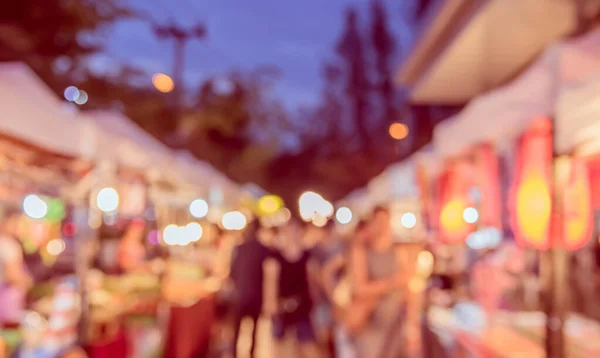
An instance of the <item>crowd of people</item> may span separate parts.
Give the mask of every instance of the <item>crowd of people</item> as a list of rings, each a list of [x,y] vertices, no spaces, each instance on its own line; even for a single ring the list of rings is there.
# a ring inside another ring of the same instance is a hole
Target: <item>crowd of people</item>
[[[269,320],[275,348],[274,357],[288,356],[288,339],[294,340],[294,348],[301,357],[401,357],[406,349],[403,337],[405,308],[404,299],[409,277],[406,253],[394,242],[387,209],[378,207],[368,221],[361,221],[351,235],[337,235],[332,222],[321,228],[293,220],[281,227],[263,227],[257,222],[251,223],[244,233],[243,242],[233,249],[229,278],[232,284],[228,294],[234,333],[233,356],[237,357],[241,323],[246,319],[253,321],[251,355],[256,356],[258,326],[262,318]]]

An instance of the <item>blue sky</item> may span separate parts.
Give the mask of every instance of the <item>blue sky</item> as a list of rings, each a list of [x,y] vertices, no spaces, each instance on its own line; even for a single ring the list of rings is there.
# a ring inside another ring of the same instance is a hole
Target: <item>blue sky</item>
[[[289,106],[310,105],[317,101],[320,88],[320,67],[323,61],[331,57],[334,44],[342,29],[344,8],[352,4],[365,8],[367,0],[127,0],[133,8],[142,9],[165,25],[174,17],[179,25],[190,26],[202,21],[208,28],[208,37],[203,40],[189,42],[186,55],[186,85],[192,86],[205,78],[226,73],[235,69],[244,69],[266,64],[278,66],[282,72],[274,93]],[[172,42],[156,39],[148,23],[140,20],[126,20],[116,24],[104,32],[107,46],[104,54],[96,57],[91,65],[102,71],[108,70],[115,62],[132,64],[149,72],[172,72]],[[406,13],[406,0],[386,0],[390,10],[390,22],[406,47],[412,36],[402,16]]]

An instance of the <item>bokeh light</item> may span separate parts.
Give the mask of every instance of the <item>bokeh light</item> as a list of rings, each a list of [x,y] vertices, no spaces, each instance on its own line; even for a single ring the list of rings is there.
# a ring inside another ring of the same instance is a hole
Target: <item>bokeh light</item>
[[[104,212],[111,212],[115,211],[118,207],[119,203],[119,196],[117,192],[114,188],[109,187],[101,189],[97,196],[96,202],[99,209]]]
[[[409,129],[408,126],[402,123],[394,123],[390,125],[389,129],[389,133],[392,138],[396,140],[401,140],[407,137],[409,133]]]
[[[337,221],[341,224],[347,224],[351,222],[353,217],[352,210],[347,207],[341,207],[337,210],[336,215],[336,217]]]
[[[79,97],[80,95],[80,91],[74,86],[70,86],[65,89],[64,94],[65,99],[71,102],[72,102],[76,101]]]
[[[62,232],[65,237],[74,237],[77,233],[77,226],[75,223],[68,221],[69,222],[65,222],[62,227]]]
[[[64,252],[66,247],[64,240],[60,239],[53,239],[48,242],[46,246],[47,253],[53,256],[57,256]]]
[[[324,199],[321,195],[311,191],[307,191],[300,196],[299,201],[299,210],[301,218],[306,221],[312,221],[317,214],[321,216],[328,217],[332,216],[334,212],[334,208],[332,204]]]
[[[203,218],[207,216],[209,210],[208,203],[203,199],[197,199],[191,202],[189,209],[190,213],[190,214],[196,218]]]
[[[258,208],[261,213],[267,215],[276,213],[283,205],[283,200],[279,197],[275,195],[265,195],[259,199],[258,204]]]
[[[36,219],[40,219],[44,217],[48,212],[48,206],[46,202],[38,196],[33,194],[30,194],[24,198],[23,203],[23,210],[25,214],[31,218]]]
[[[80,90],[79,93],[78,97],[74,100],[75,103],[79,105],[83,105],[87,102],[89,98],[87,92]]]
[[[411,229],[415,227],[417,223],[417,218],[415,214],[411,212],[408,212],[403,214],[401,218],[401,222],[402,226],[408,229]]]
[[[199,223],[193,222],[189,223],[185,226],[185,233],[186,239],[190,242],[194,242],[199,240],[203,235],[203,229],[202,227]]]
[[[329,202],[323,199],[318,205],[316,208],[316,213],[324,217],[328,218],[332,216],[334,212],[334,209],[333,205]]]
[[[148,242],[152,245],[158,245],[160,242],[160,232],[157,230],[153,230],[151,231],[150,231],[147,238]]]
[[[163,241],[168,245],[172,246],[173,245],[177,245],[179,241],[180,232],[180,228],[177,225],[171,224],[164,228],[162,238],[163,236]]]
[[[328,222],[328,218],[324,216],[317,214],[312,218],[312,222],[315,226],[320,227],[324,227],[327,223]]]
[[[471,207],[467,207],[463,212],[463,218],[467,223],[472,224],[476,223],[477,222],[479,218],[479,214],[477,210],[475,208]]]
[[[167,75],[162,73],[158,73],[153,76],[152,81],[153,84],[155,88],[159,91],[164,93],[168,93],[172,91],[173,90],[175,85],[172,79]]]
[[[241,230],[247,225],[247,220],[245,216],[241,212],[237,211],[233,211],[227,213],[223,215],[222,220],[222,225],[225,229],[230,230]]]

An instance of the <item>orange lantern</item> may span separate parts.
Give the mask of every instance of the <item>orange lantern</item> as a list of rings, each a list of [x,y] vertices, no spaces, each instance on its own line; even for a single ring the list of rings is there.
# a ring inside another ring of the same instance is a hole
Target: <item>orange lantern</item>
[[[576,250],[586,245],[589,241],[592,234],[593,212],[592,207],[590,179],[588,169],[585,161],[581,159],[573,159],[571,162],[571,169],[569,181],[565,187],[563,200],[564,206],[563,212],[564,228],[563,244],[565,249],[570,250]]]
[[[464,221],[463,214],[465,209],[469,207],[468,195],[468,191],[471,185],[470,165],[462,160],[450,164],[448,168],[442,175],[440,179],[441,188],[440,193],[441,202],[439,216],[439,224],[440,238],[444,241],[450,243],[455,243],[463,241],[473,229],[473,225]]]
[[[516,176],[512,186],[511,205],[512,225],[516,239],[519,243],[543,250],[550,248],[549,229],[551,217],[551,193],[550,178],[552,155],[551,122],[546,118],[536,121],[532,127],[521,139],[516,166]]]

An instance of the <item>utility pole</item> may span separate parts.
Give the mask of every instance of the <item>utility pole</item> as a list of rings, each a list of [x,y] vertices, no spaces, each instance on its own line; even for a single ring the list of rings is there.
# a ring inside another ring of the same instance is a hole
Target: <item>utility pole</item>
[[[154,31],[158,38],[166,40],[174,39],[173,65],[172,74],[175,85],[173,93],[175,107],[180,108],[182,101],[182,96],[184,92],[184,82],[183,78],[185,66],[185,49],[188,42],[194,39],[201,39],[205,37],[207,32],[205,26],[201,24],[196,25],[188,29],[179,26],[173,23],[173,24],[166,26],[154,25]]]

